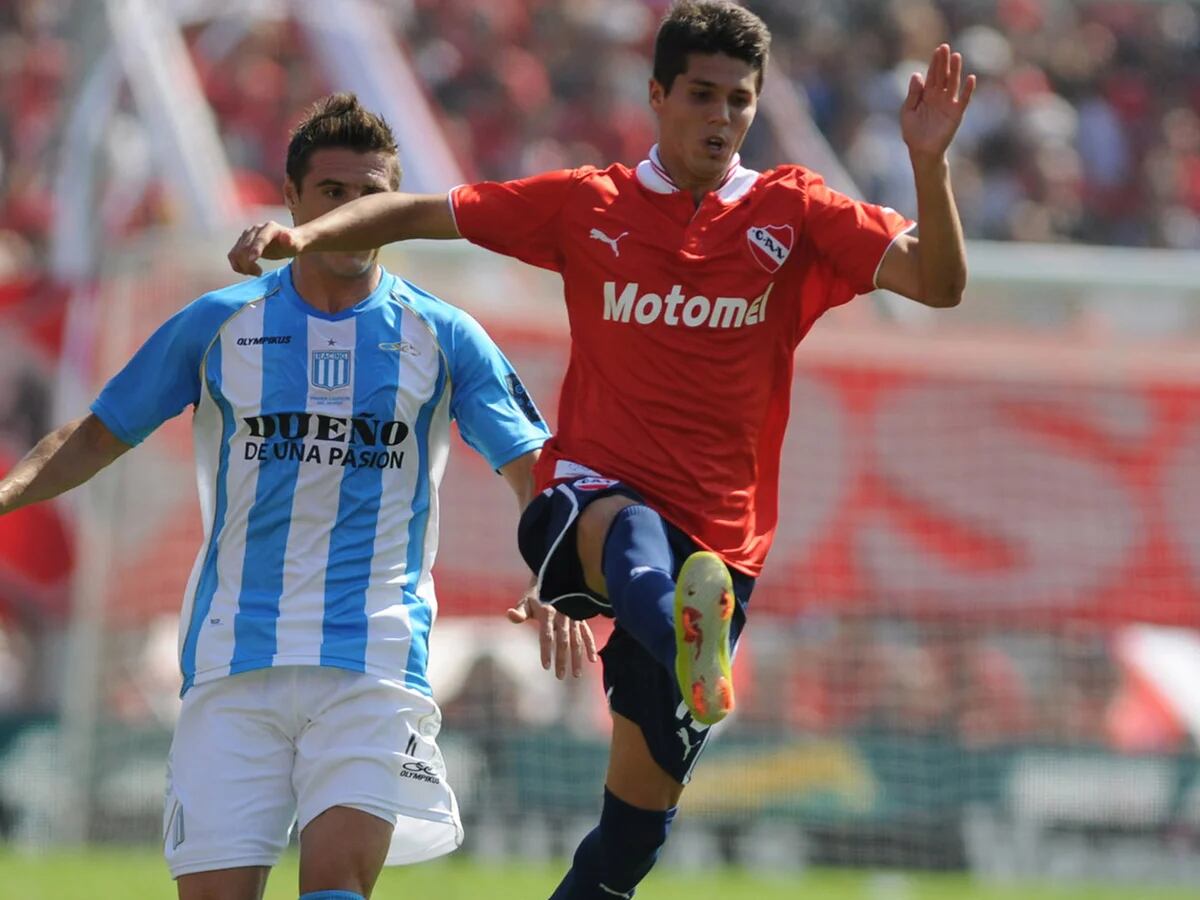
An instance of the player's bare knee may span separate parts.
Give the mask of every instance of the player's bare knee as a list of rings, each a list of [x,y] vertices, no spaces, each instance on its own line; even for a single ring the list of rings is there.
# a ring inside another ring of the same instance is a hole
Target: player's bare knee
[[[179,900],[261,900],[264,893],[268,869],[264,867],[236,867],[181,875],[176,881]]]
[[[323,811],[305,827],[300,838],[300,877],[302,893],[335,890],[347,890],[369,895],[385,862],[394,826],[377,816],[352,808],[339,806]]]
[[[665,810],[676,806],[683,792],[683,786],[657,763],[651,753],[639,726],[621,715],[613,714],[614,723],[606,785],[609,791],[620,800],[634,807],[647,810]]]
[[[302,895],[325,891],[348,891],[369,896],[383,865],[373,866],[365,860],[352,854],[348,855],[329,848],[317,852],[301,865],[300,888]]]

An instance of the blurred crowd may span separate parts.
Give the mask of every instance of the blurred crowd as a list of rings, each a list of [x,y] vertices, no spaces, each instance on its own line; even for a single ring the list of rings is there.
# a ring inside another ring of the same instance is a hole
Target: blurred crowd
[[[787,631],[787,651],[755,646],[755,682],[780,685],[742,715],[783,724],[787,730],[810,734],[887,734],[944,738],[973,749],[1016,743],[1106,746],[1111,744],[1110,711],[1123,683],[1108,628],[1079,623],[1045,633],[996,627],[997,623],[926,621],[873,617],[807,615]]]
[[[898,133],[897,113],[910,72],[921,68],[938,41],[950,40],[979,78],[979,89],[955,147],[955,180],[967,234],[978,238],[1200,248],[1200,12],[1193,3],[1081,0],[748,0],[774,29],[774,79],[794,88],[866,197],[915,214],[906,155]],[[553,167],[640,160],[654,136],[645,93],[653,34],[668,0],[402,0],[384,8],[440,116],[466,177],[503,179]],[[51,188],[63,121],[87,55],[76,51],[79,12],[73,0],[13,0],[0,8],[0,277],[41,260],[52,215]],[[248,202],[276,201],[287,129],[308,102],[330,89],[286,3],[262,5],[276,13],[256,20],[194,17],[184,32],[237,175],[239,191]],[[171,216],[152,179],[145,179],[141,197],[121,203],[118,230]],[[748,163],[761,169],[788,160],[777,137],[788,123],[771,122],[755,128],[744,152]],[[150,162],[146,138],[116,126],[107,138],[110,171]]]
[[[70,46],[65,34],[65,4],[18,2],[0,4],[0,284],[21,278],[41,261],[52,220],[51,181],[54,172],[48,162],[54,157],[71,68]]]
[[[980,86],[955,147],[955,181],[967,234],[976,238],[1200,248],[1200,13],[1193,3],[1094,2],[1041,0],[749,0],[773,29],[776,77],[783,76],[806,98],[816,122],[866,197],[915,215],[911,176],[896,120],[910,73],[922,69],[936,43],[947,40],[963,53]],[[448,121],[459,155],[483,178],[511,178],[550,167],[641,159],[654,134],[645,103],[652,37],[666,0],[511,0],[483,5],[464,0],[414,0],[403,26],[415,63]],[[748,164],[762,168],[789,161],[773,136],[782,123],[770,123],[753,131],[745,153]]]

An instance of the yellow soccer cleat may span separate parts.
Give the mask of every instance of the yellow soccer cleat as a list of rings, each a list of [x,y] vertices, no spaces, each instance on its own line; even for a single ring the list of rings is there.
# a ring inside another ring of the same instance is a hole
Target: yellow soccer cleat
[[[696,721],[709,726],[720,721],[734,708],[734,694],[731,669],[730,630],[735,601],[731,576],[725,565],[716,554],[702,550],[689,556],[681,569],[675,592],[676,675],[683,698]]]

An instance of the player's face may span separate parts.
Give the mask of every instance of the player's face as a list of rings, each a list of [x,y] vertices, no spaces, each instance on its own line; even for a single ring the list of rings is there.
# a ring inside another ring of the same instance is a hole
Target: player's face
[[[382,152],[359,152],[346,148],[331,147],[315,150],[310,157],[308,169],[299,187],[289,179],[285,183],[285,196],[295,224],[303,224],[357,197],[397,189],[397,161],[394,154]],[[325,252],[305,255],[313,265],[329,275],[339,278],[359,278],[370,272],[378,255],[378,250],[358,252]]]
[[[758,73],[749,63],[725,54],[694,54],[689,54],[687,70],[677,76],[669,92],[653,78],[650,83],[650,103],[658,118],[660,155],[668,171],[682,188],[714,187],[722,180],[733,156],[739,149],[756,113],[758,94]]]

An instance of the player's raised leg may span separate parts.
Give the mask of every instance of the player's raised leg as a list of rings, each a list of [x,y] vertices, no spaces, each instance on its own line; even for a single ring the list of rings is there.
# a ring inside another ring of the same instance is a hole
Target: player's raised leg
[[[681,692],[695,718],[706,725],[722,720],[735,705],[730,663],[729,628],[735,606],[730,574],[721,559],[711,552],[694,552],[684,564],[678,583],[672,576],[675,561],[665,522],[655,510],[620,494],[594,500],[581,513],[577,531],[577,548],[586,584],[594,591],[608,597],[616,620],[667,670],[676,674]]]
[[[613,495],[593,501],[581,512],[577,533],[577,547],[585,581],[590,589],[608,598],[615,618],[668,670],[673,669],[675,653],[673,616],[674,602],[673,558],[663,520],[653,509],[626,496]]]

